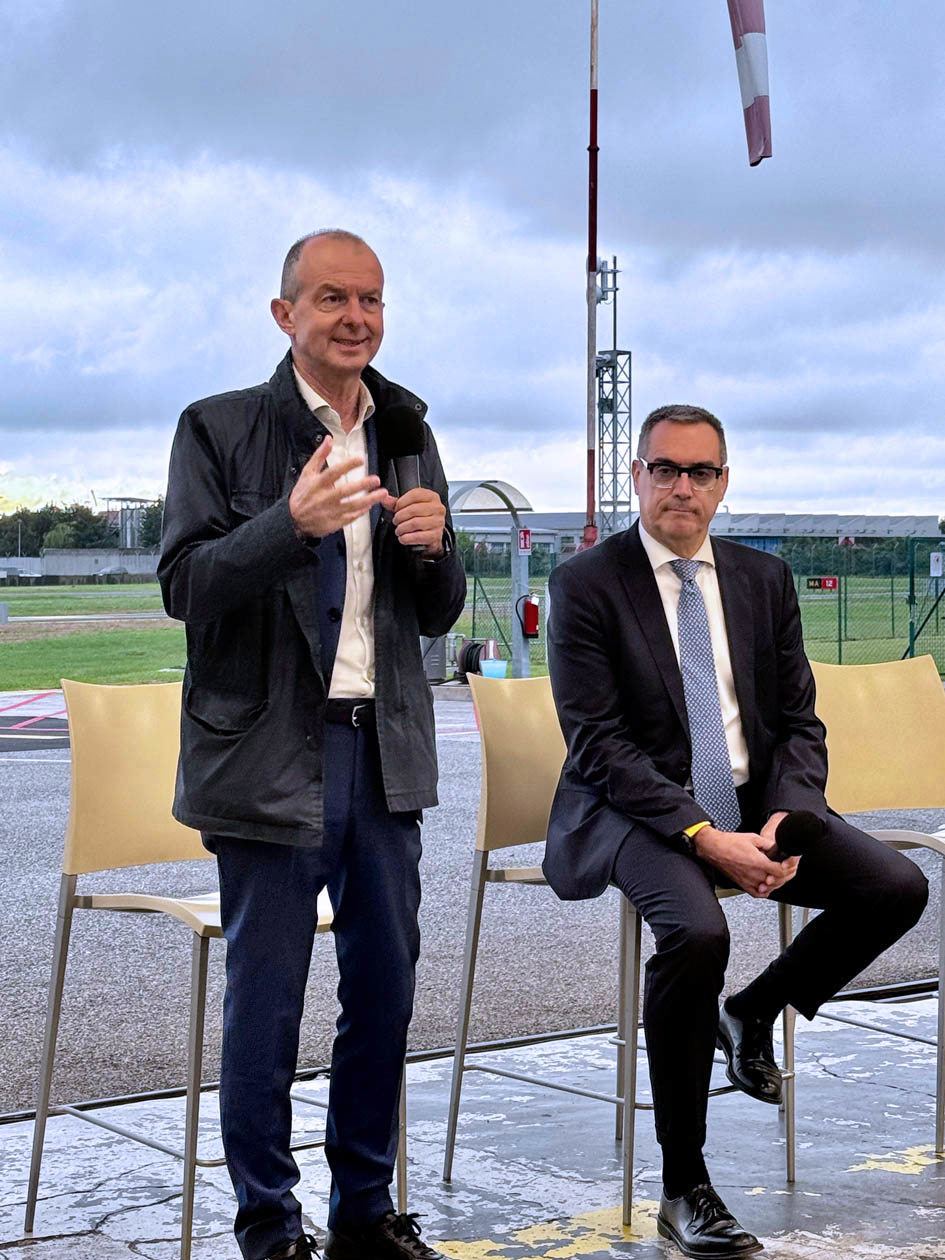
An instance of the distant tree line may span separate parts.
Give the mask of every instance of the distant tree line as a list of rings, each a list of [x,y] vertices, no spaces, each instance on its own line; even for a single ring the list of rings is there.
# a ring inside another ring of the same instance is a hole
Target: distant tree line
[[[11,513],[0,516],[0,555],[11,557],[18,555],[38,555],[43,548],[107,548],[119,545],[118,527],[106,512],[95,512],[85,504],[74,503],[66,506],[48,504],[38,509],[21,508]],[[159,544],[163,509],[163,499],[143,508],[138,541],[143,548]]]

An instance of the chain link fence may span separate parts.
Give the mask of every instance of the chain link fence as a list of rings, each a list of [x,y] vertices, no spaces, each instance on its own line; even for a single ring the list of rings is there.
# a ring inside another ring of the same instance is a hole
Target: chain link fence
[[[911,655],[931,654],[945,677],[945,537],[869,539],[842,545],[836,539],[791,537],[777,540],[774,548],[792,567],[800,604],[806,651],[812,659],[829,663],[860,664],[899,659]],[[465,553],[468,588],[465,610],[453,630],[466,638],[495,638],[501,656],[511,658],[511,634],[518,621],[513,607],[509,552],[489,551],[482,545]],[[546,628],[547,616],[547,579],[558,558],[549,550],[535,551],[530,564],[530,587],[540,600],[539,637],[530,646],[531,674],[547,674]]]
[[[933,656],[941,674],[945,675],[945,579],[942,575],[945,540],[939,539],[886,539],[845,546],[825,539],[784,539],[780,553],[792,567],[800,604],[806,649],[810,658],[828,663],[865,664],[928,653]]]

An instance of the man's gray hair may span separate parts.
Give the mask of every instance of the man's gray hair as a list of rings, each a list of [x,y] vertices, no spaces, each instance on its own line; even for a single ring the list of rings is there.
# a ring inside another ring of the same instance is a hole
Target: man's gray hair
[[[637,459],[647,459],[650,435],[655,426],[664,421],[684,425],[707,424],[715,430],[719,440],[721,464],[725,465],[727,461],[727,450],[724,429],[718,418],[706,409],[688,404],[668,404],[655,409],[647,416],[642,425],[638,436]]]
[[[323,237],[361,246],[370,249],[366,242],[359,236],[347,230],[336,228],[314,230],[298,240],[290,247],[283,265],[280,292],[281,299],[293,302],[298,298],[300,289],[296,269],[304,247],[311,240]]]

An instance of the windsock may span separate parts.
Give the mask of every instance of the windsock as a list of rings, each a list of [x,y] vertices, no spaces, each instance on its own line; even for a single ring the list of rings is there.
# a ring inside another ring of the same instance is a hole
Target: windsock
[[[763,0],[727,0],[735,47],[737,67],[746,129],[750,165],[754,166],[772,155],[766,38]]]

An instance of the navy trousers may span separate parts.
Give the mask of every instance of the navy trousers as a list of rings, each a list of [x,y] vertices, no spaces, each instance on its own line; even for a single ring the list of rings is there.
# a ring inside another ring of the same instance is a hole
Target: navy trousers
[[[260,1260],[302,1234],[300,1204],[292,1192],[300,1173],[290,1151],[291,1107],[288,1095],[296,1068],[304,995],[316,927],[318,893],[327,885],[333,908],[341,1010],[333,1049],[325,1153],[333,1175],[328,1222],[333,1227],[370,1222],[391,1208],[390,1188],[396,1151],[399,1094],[419,946],[418,930],[420,833],[417,813],[388,813],[382,790],[376,732],[371,728],[326,724],[324,843],[315,849],[215,836],[203,838],[218,860],[223,930],[227,943],[221,1079],[221,1118],[225,1154],[238,1201],[235,1233],[245,1260]]]
[[[720,872],[676,849],[650,829],[636,825],[618,853],[612,879],[642,915],[654,934],[657,949],[646,964],[643,1017],[657,1133],[661,1147],[688,1151],[701,1149],[705,1142],[707,1102],[719,1013],[718,1003],[729,953],[729,928],[713,888],[729,882]],[[821,910],[767,970],[795,1008],[807,1018],[916,923],[927,903],[928,887],[924,874],[912,861],[834,816],[828,817],[825,839],[801,859],[796,876],[771,895],[771,900]]]

